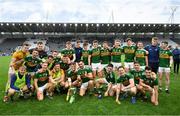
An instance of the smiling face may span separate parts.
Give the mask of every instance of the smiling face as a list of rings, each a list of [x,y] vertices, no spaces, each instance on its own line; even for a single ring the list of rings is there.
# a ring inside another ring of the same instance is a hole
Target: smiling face
[[[44,72],[45,71],[46,71],[48,67],[48,64],[45,62],[41,64],[41,66]]]
[[[81,60],[78,64],[79,68],[83,69],[84,67],[84,62],[82,61]]]
[[[140,64],[138,63],[134,63],[134,69],[137,71],[141,70],[140,69]]]
[[[26,71],[26,68],[23,66],[22,65],[19,69],[19,73],[22,75],[24,75]]]
[[[120,76],[124,75],[125,73],[125,69],[122,67],[121,66],[118,70]]]

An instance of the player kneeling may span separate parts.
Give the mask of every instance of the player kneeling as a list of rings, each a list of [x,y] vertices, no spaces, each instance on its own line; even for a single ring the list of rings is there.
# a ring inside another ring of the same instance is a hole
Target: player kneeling
[[[136,94],[136,88],[134,82],[133,76],[129,74],[126,74],[125,72],[125,68],[122,66],[121,65],[118,69],[119,74],[119,78],[117,80],[116,95],[116,102],[119,104],[121,104],[119,100],[119,96],[121,92],[130,92],[130,93],[132,96],[131,101],[133,104],[136,103],[136,98],[134,97]]]
[[[108,87],[105,93],[104,92],[104,96],[109,96],[107,95],[112,96],[113,96],[115,91],[116,91],[115,80],[115,73],[113,71],[113,66],[114,65],[110,64],[107,66],[108,67],[103,69],[104,71],[104,78],[100,78],[96,80],[96,87],[99,88],[100,86],[100,84],[107,84],[108,86]]]
[[[80,83],[81,84],[79,80],[77,80],[77,71],[76,62],[75,64],[74,62],[70,64],[70,67],[67,71],[66,78],[67,76],[67,81],[65,83],[65,87],[68,88],[69,88],[67,94],[66,101],[70,101],[68,102],[73,103],[75,99],[75,96],[77,91],[77,87],[80,87]]]
[[[81,61],[78,63],[79,69],[77,73],[77,79],[82,82],[80,89],[80,96],[84,96],[87,89],[89,88],[90,92],[92,92],[94,88],[94,83],[93,78],[92,69],[88,68],[84,66],[84,62],[82,61]]]
[[[54,67],[51,71],[51,75],[50,73],[52,79],[52,83],[53,87],[52,85],[52,90],[51,94],[53,94],[56,87],[57,92],[60,92],[59,87],[64,85],[65,76],[64,71],[60,68],[60,64],[58,62],[57,65],[56,63]]]
[[[145,92],[150,92],[151,96],[151,101],[154,105],[158,105],[158,78],[157,78],[155,73],[153,72],[152,71],[150,67],[146,67],[145,70],[145,75],[142,75],[141,79],[140,80],[140,84],[143,88],[141,89]]]
[[[41,69],[40,69],[36,72],[34,80],[34,84],[37,94],[37,98],[40,102],[41,101],[44,99],[44,90],[46,90],[46,94],[48,98],[52,99],[52,95],[53,85],[51,82],[53,82],[51,77],[50,76],[48,68],[48,64],[47,62],[43,62],[41,65]]]
[[[31,93],[33,89],[33,86],[32,88],[30,81],[31,81],[30,74],[29,76],[26,72],[26,68],[25,66],[21,66],[18,71],[17,71],[13,74],[11,76],[10,81],[11,79],[10,84],[7,90],[6,95],[4,98],[4,102],[8,102],[10,97],[12,101],[13,99],[13,95],[14,97],[15,93],[19,93],[20,97],[25,97],[23,98],[27,97],[24,95],[31,95]]]

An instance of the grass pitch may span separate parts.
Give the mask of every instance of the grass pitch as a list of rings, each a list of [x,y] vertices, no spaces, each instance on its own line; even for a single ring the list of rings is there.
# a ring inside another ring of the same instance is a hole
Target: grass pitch
[[[110,97],[99,99],[98,98],[93,96],[77,97],[75,103],[73,104],[69,104],[69,103],[65,101],[65,95],[55,95],[53,100],[50,100],[46,98],[44,99],[45,100],[40,102],[33,98],[25,100],[20,100],[17,98],[15,98],[15,101],[10,103],[3,103],[3,102],[1,98],[0,105],[0,115],[54,115],[58,114],[67,115],[120,115],[118,114],[131,115],[176,115],[180,114],[180,101],[179,103],[180,97],[180,75],[178,75],[175,79],[174,74],[171,74],[170,94],[166,94],[163,90],[163,92],[159,94],[159,106],[154,106],[149,102],[142,102],[141,100],[137,100],[137,104],[131,104],[130,102],[130,98],[124,99],[126,100],[121,101],[121,105],[117,105],[115,102],[115,97]],[[4,94],[5,86],[7,80],[7,76],[8,68],[10,60],[10,57],[0,57],[0,97],[3,98]]]

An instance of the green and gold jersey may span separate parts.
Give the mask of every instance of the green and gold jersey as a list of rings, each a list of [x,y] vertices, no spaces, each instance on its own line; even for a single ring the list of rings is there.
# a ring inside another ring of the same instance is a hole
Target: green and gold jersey
[[[136,46],[123,46],[123,52],[125,55],[125,62],[134,62],[135,53],[136,49]]]
[[[106,49],[102,48],[100,53],[101,53],[100,57],[101,55],[101,63],[104,64],[109,64],[111,59],[111,51],[108,49]]]
[[[69,68],[66,72],[66,76],[67,78],[71,78],[72,82],[76,80],[77,78],[77,72],[70,69]]]
[[[157,86],[158,86],[158,78],[155,79],[151,78],[147,78],[146,75],[142,75],[141,80],[142,78],[143,83],[152,87]]]
[[[91,73],[92,73],[92,69],[90,68],[86,68],[82,69],[78,69],[77,74],[79,76],[81,76],[82,82],[83,83],[88,82],[90,79],[87,77],[85,77],[85,73],[88,73],[86,74]]]
[[[106,70],[106,68],[103,69],[104,73],[104,76],[106,79],[108,83],[116,84],[115,83],[115,73],[113,72],[108,73]]]
[[[139,71],[134,70],[136,69],[132,69],[128,72],[132,75],[133,75],[135,84],[139,84],[139,82],[141,78],[144,73],[144,70],[142,69]]]
[[[160,49],[159,54],[159,67],[167,67],[165,68],[170,67],[170,57],[172,56],[172,52],[170,50],[166,50]]]
[[[60,68],[64,70],[65,71],[69,69],[69,64],[65,63],[61,61],[60,64]]]
[[[53,59],[53,64],[60,63],[61,59],[62,58],[56,57]]]
[[[94,49],[90,50],[91,60],[92,63],[100,63],[100,50],[102,50],[98,47],[99,48],[92,48]]]
[[[135,53],[135,57],[136,61],[140,63],[140,66],[145,66],[146,64],[145,56],[146,57],[147,56],[146,51],[145,49],[137,49]]]
[[[121,47],[117,48],[113,47],[111,50],[111,60],[112,62],[121,63],[121,62],[122,48]]]
[[[84,64],[87,65],[88,65],[88,62],[89,50],[84,50],[83,48],[82,53],[81,60],[83,60]]]
[[[129,74],[126,74],[121,76],[117,79],[117,83],[120,83],[124,85],[124,86],[128,86],[130,84],[129,80],[134,78],[133,77],[133,76]]]
[[[65,55],[69,57],[71,61],[73,58],[73,54],[75,54],[75,50],[73,49],[66,49],[66,48],[62,50],[61,53],[63,55]]]
[[[42,87],[43,86],[47,83],[48,83],[49,79],[49,72],[47,69],[46,71],[41,73],[39,72],[35,73],[35,79],[38,79],[38,83],[37,81],[38,87]]]
[[[34,72],[35,69],[37,65],[39,65],[41,63],[41,59],[39,58],[33,58],[32,55],[28,55],[30,56],[25,57],[24,62],[24,64],[27,68],[27,72]]]

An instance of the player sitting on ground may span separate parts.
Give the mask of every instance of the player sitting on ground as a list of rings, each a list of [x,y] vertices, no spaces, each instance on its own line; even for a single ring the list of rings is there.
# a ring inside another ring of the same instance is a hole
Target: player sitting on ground
[[[144,91],[144,93],[146,92],[150,92],[151,96],[151,101],[154,105],[158,105],[158,78],[157,78],[155,73],[153,72],[152,71],[150,67],[146,67],[145,70],[145,75],[142,75],[141,79],[140,80],[140,85],[143,87],[141,91]]]
[[[29,49],[30,45],[27,43],[23,43],[22,48],[22,49],[13,53],[12,58],[10,64],[10,65],[8,73],[8,80],[6,86],[7,84],[5,92],[6,90],[7,92],[7,88],[10,82],[11,75],[15,73],[15,71],[19,69],[19,67],[21,67],[24,61],[24,58],[29,55]]]
[[[60,86],[64,86],[65,75],[63,70],[60,68],[60,64],[56,63],[58,64],[55,64],[54,68],[51,70],[50,75],[53,81],[52,92],[53,94],[55,87],[58,93],[59,92],[60,92],[59,88]]]
[[[67,76],[67,80],[65,86],[67,88],[69,88],[67,94],[66,101],[70,100],[68,101],[71,103],[75,100],[75,96],[77,88],[78,86],[79,88],[81,84],[79,80],[77,80],[77,68],[76,63],[72,63],[71,62],[70,67],[67,71],[66,78]]]
[[[103,74],[104,78],[100,78],[96,80],[96,87],[99,88],[100,86],[100,84],[107,84],[108,86],[108,87],[105,93],[104,92],[104,96],[109,96],[107,95],[112,96],[113,96],[116,90],[115,79],[115,73],[113,71],[113,65],[112,64],[108,64],[107,67],[106,66],[103,70],[104,76]]]
[[[143,94],[143,98],[144,96],[143,92],[141,92],[142,88],[143,87],[139,84],[141,76],[144,74],[144,69],[141,69],[140,64],[139,62],[135,61],[134,64],[134,69],[132,69],[128,72],[132,75],[133,75],[134,79],[134,82],[137,89],[137,93],[138,91],[140,92]]]
[[[43,62],[41,65],[42,68],[41,68],[36,72],[34,80],[34,84],[37,94],[37,98],[40,102],[41,101],[44,99],[44,90],[46,90],[46,94],[48,97],[48,98],[52,99],[51,95],[52,97],[53,84],[50,82],[54,82],[52,80],[52,78],[50,78],[48,67],[48,63],[47,62]]]
[[[130,92],[130,93],[132,96],[131,101],[133,104],[136,103],[136,98],[134,97],[136,94],[136,88],[134,82],[133,76],[129,74],[126,74],[125,69],[123,66],[121,66],[118,68],[119,74],[119,78],[117,80],[116,96],[116,101],[119,105],[120,104],[122,103],[119,101],[119,96],[121,92]]]
[[[6,96],[4,98],[4,102],[8,102],[8,101],[10,97],[12,101],[13,99],[14,94],[18,92],[20,96],[24,96],[26,94],[24,93],[31,92],[32,92],[33,88],[31,85],[30,81],[31,81],[30,75],[26,73],[26,68],[25,66],[21,66],[18,71],[17,71],[13,74],[11,76],[11,81],[9,86],[7,90]]]
[[[78,63],[79,69],[77,73],[77,78],[80,82],[81,80],[80,95],[80,96],[84,96],[87,89],[89,88],[90,92],[92,92],[94,88],[94,84],[92,71],[91,68],[88,68],[84,66],[84,62],[82,61],[81,61]]]

